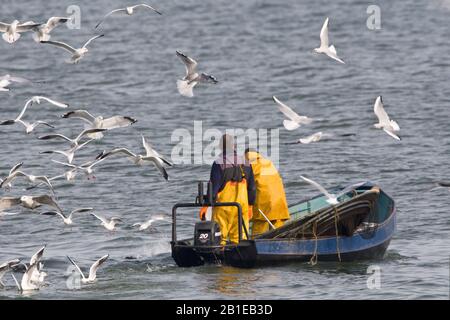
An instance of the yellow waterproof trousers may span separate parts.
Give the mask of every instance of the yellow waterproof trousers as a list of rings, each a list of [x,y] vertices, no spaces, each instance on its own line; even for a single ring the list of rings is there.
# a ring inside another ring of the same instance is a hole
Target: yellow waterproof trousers
[[[238,222],[238,211],[236,207],[213,207],[213,220],[219,225],[221,234],[221,244],[224,245],[229,241],[233,243],[239,243]],[[218,193],[216,201],[219,202],[236,202],[240,204],[242,208],[242,214],[245,226],[248,230],[249,221],[248,212],[248,202],[247,183],[245,179],[240,182],[235,182],[231,181],[227,182],[223,189]],[[247,239],[243,227],[242,234],[242,239]]]

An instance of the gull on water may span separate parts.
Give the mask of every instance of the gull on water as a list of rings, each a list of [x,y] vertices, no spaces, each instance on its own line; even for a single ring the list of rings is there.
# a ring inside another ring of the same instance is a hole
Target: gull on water
[[[95,117],[86,110],[77,110],[68,112],[61,117],[64,118],[74,118],[83,120],[88,123],[88,129],[101,129],[110,130],[112,129],[126,127],[133,124],[137,122],[137,120],[127,116],[115,116],[107,118],[100,116]],[[99,139],[103,137],[103,133],[95,133],[93,134],[88,134],[88,137],[94,139]]]
[[[20,292],[21,291],[38,290],[43,283],[47,274],[42,269],[43,265],[41,262],[43,255],[46,246],[44,245],[31,257],[29,265],[23,265],[27,268],[23,275],[20,284],[17,280],[13,274],[12,276]]]
[[[202,82],[210,82],[215,84],[219,81],[214,77],[205,73],[198,74],[196,70],[197,62],[193,59],[184,54],[179,51],[176,51],[177,56],[182,60],[185,65],[186,69],[186,76],[182,79],[177,81],[177,87],[180,94],[187,97],[194,97],[193,90],[197,83]]]
[[[61,48],[71,53],[72,55],[71,59],[66,61],[68,63],[78,63],[80,59],[82,59],[88,51],[88,50],[87,46],[93,41],[99,38],[104,36],[103,33],[102,35],[98,35],[91,38],[80,48],[75,48],[63,42],[57,41],[41,41],[41,43],[50,44]]]
[[[38,137],[38,139],[43,140],[58,139],[62,139],[67,141],[71,143],[71,147],[74,148],[78,146],[79,146],[80,140],[86,135],[93,133],[102,132],[107,130],[105,129],[85,129],[76,137],[72,139],[67,137],[67,136],[60,134],[51,134]]]
[[[14,20],[11,24],[0,22],[0,32],[4,34],[2,36],[4,40],[5,41],[11,44],[15,42],[21,37],[21,33],[31,31],[36,31],[40,24],[36,24],[31,22],[22,23],[22,25],[18,20]]]
[[[401,140],[401,139],[398,134],[400,130],[400,128],[397,122],[393,120],[390,119],[387,113],[384,109],[382,98],[383,97],[379,96],[376,99],[374,106],[374,112],[377,117],[379,122],[373,126],[376,127],[374,128],[381,129],[396,140]]]
[[[33,34],[33,38],[36,42],[47,41],[51,39],[50,33],[54,28],[61,24],[68,22],[72,18],[68,17],[52,17],[48,19],[46,23],[42,24],[33,30],[36,32]]]
[[[115,154],[122,154],[126,156],[136,165],[141,166],[147,162],[151,162],[160,172],[167,181],[169,179],[168,175],[163,165],[165,164],[172,167],[172,163],[167,160],[160,154],[152,148],[151,144],[148,142],[144,136],[142,136],[142,142],[144,147],[146,151],[146,155],[137,155],[125,148],[118,148],[114,149],[109,152],[107,152],[100,156],[100,159],[103,159],[107,157],[111,156]]]
[[[69,260],[74,266],[80,274],[82,278],[81,277],[81,282],[85,284],[87,283],[91,283],[95,282],[97,276],[96,275],[98,269],[109,257],[109,255],[105,255],[102,257],[93,264],[90,268],[88,277],[85,276],[80,268],[71,257],[67,256]]]
[[[331,194],[322,186],[316,182],[303,176],[300,176],[304,181],[310,184],[316,188],[323,194],[326,196],[327,200],[328,203],[334,205],[339,203],[338,199],[337,201],[338,196],[333,194]]]
[[[335,49],[334,45],[329,45],[328,28],[329,18],[327,17],[322,27],[320,34],[320,39],[321,43],[319,48],[315,48],[314,51],[319,54],[322,53],[335,60],[343,64],[345,64],[345,62],[337,56],[336,47]]]
[[[309,124],[313,121],[311,118],[304,116],[300,116],[289,107],[283,103],[274,96],[272,97],[274,101],[277,105],[278,105],[279,109],[289,120],[285,119],[283,122],[284,127],[288,130],[294,130],[298,128],[303,124]]]
[[[64,155],[67,159],[69,164],[71,164],[73,161],[75,154],[76,150],[77,151],[89,143],[93,141],[93,139],[90,139],[81,144],[77,145],[75,145],[68,150],[67,151],[59,150],[53,150],[43,151],[39,153],[42,154],[59,154]]]
[[[160,15],[162,15],[162,13],[151,6],[147,4],[137,4],[137,5],[125,7],[126,8],[121,8],[113,10],[105,15],[102,19],[95,27],[96,28],[98,28],[104,21],[107,18],[111,15],[115,13],[124,13],[131,16],[132,15],[133,15],[135,9],[138,8],[142,7],[143,8],[149,9]]]
[[[101,225],[110,231],[113,231],[117,228],[115,227],[117,223],[122,222],[122,219],[115,217],[110,218],[109,220],[104,217],[97,215],[93,213],[89,213],[96,218],[101,221]]]
[[[321,140],[323,138],[330,136],[330,135],[322,133],[323,132],[318,132],[304,138],[300,138],[298,141],[298,143],[304,144],[308,144],[313,142],[317,142]]]
[[[58,216],[61,218],[62,218],[64,224],[67,225],[71,225],[73,224],[73,220],[72,219],[73,215],[77,213],[81,213],[88,212],[93,210],[93,208],[81,208],[79,209],[74,210],[67,216],[65,216],[62,212],[54,211],[50,211],[42,212],[41,215],[45,215]]]
[[[48,195],[43,195],[39,196],[32,196],[10,197],[6,197],[0,198],[0,211],[13,207],[17,206],[21,206],[25,208],[33,210],[44,205],[46,205],[54,208],[57,210],[62,212],[62,209],[60,207],[52,197]]]
[[[142,223],[136,223],[131,226],[136,227],[138,227],[138,230],[141,231],[147,230],[150,226],[151,227],[154,222],[159,221],[167,221],[165,216],[163,215],[157,215],[153,216],[148,220]]]
[[[41,181],[44,183],[49,187],[52,192],[54,192],[53,187],[49,180],[46,176],[36,176],[27,174],[19,170],[15,170],[14,172],[3,180],[0,185],[0,188],[4,189],[5,188],[10,188],[10,185],[11,187],[13,181],[18,177],[24,177],[32,183],[38,183],[36,182]]]
[[[4,287],[5,285],[2,281],[3,278],[6,273],[12,270],[16,266],[20,263],[20,260],[18,259],[13,259],[1,264],[0,265],[0,287]]]
[[[30,83],[31,81],[24,78],[12,76],[8,74],[5,75],[0,77],[0,91],[10,91],[9,87],[8,87],[12,82],[21,83]]]

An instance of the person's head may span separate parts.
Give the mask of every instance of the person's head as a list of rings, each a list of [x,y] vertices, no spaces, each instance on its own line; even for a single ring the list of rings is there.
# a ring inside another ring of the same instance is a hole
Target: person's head
[[[235,141],[232,135],[224,134],[221,139],[221,145],[220,143],[221,149],[223,154],[227,154],[234,153],[235,151]]]

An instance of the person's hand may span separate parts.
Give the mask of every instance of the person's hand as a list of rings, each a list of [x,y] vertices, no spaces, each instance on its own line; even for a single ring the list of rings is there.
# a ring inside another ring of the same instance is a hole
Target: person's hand
[[[206,219],[206,215],[208,208],[208,206],[203,206],[200,210],[199,214],[200,220],[205,221]]]

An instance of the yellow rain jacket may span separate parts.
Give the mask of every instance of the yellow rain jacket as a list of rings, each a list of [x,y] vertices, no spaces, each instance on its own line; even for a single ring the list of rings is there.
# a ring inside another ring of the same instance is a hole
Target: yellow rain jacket
[[[285,221],[290,218],[282,179],[274,165],[269,159],[265,159],[260,153],[250,151],[246,153],[246,159],[250,162],[254,176],[256,188],[256,197],[253,209],[253,216],[252,220],[253,224],[252,231],[253,236],[263,233],[269,230],[269,224],[261,214],[259,210],[261,210],[276,228],[283,225]]]

